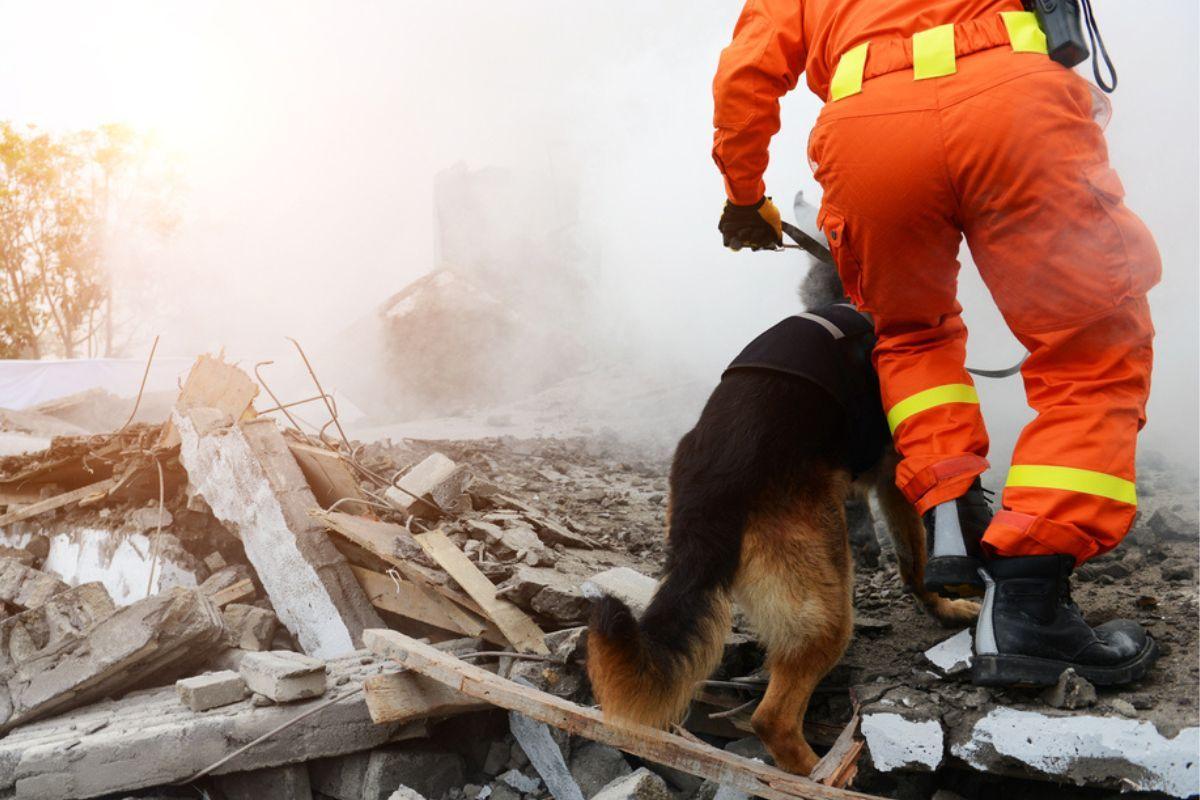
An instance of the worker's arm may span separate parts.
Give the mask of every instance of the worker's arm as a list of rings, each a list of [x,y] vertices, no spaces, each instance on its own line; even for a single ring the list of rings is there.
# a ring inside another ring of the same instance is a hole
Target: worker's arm
[[[779,128],[779,98],[795,87],[802,72],[806,54],[803,33],[802,0],[748,0],[737,22],[731,44],[723,50],[714,82],[715,126],[713,157],[725,178],[727,196],[732,203],[743,206],[757,203],[766,192],[762,178],[767,165],[769,140]]]

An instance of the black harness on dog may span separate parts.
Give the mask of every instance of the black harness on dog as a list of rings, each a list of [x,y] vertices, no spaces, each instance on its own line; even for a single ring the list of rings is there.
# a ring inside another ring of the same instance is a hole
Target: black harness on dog
[[[870,360],[875,338],[871,320],[848,304],[837,304],[808,311],[785,319],[755,338],[728,366],[723,376],[734,370],[764,370],[789,374],[812,382],[830,394],[846,411],[846,467],[856,476],[874,467],[892,440],[882,405],[878,378]]]

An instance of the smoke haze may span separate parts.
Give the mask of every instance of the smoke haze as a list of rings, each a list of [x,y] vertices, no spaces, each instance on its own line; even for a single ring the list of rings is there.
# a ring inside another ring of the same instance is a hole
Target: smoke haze
[[[149,271],[162,290],[151,329],[164,331],[163,352],[180,355],[227,346],[233,354],[255,359],[282,352],[285,333],[310,341],[334,337],[437,263],[433,178],[452,164],[506,168],[521,185],[504,224],[536,234],[562,222],[565,207],[575,224],[582,309],[559,310],[592,321],[584,332],[594,352],[641,355],[711,379],[751,336],[798,308],[794,290],[806,266],[796,254],[734,254],[721,249],[716,227],[724,192],[711,158],[711,77],[740,7],[738,2],[409,3],[4,3],[6,24],[0,32],[0,117],[63,131],[117,120],[156,130],[178,154],[187,184],[185,224]],[[1108,134],[1112,161],[1127,188],[1127,203],[1150,225],[1164,258],[1164,281],[1150,294],[1159,336],[1146,444],[1196,465],[1197,423],[1198,119],[1197,4],[1100,3],[1096,11],[1121,77]],[[805,157],[806,139],[821,105],[803,86],[784,100],[783,129],[774,141],[766,185],[786,213],[795,190],[820,198]],[[960,294],[972,335],[968,360],[983,367],[1007,366],[1022,350],[1004,327],[964,250]],[[1018,427],[1029,415],[1017,380],[980,384],[994,439],[994,466],[1004,466]],[[521,252],[496,254],[520,270]],[[352,362],[355,342],[342,342]]]

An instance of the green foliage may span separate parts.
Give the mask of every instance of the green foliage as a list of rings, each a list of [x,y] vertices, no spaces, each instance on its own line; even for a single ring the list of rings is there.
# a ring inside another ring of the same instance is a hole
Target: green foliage
[[[153,142],[122,126],[110,125],[94,130],[55,136],[32,127],[22,129],[0,121],[0,358],[37,358],[48,352],[73,358],[85,344],[87,354],[110,353],[112,282],[107,257],[120,241],[145,234],[168,236],[178,222],[174,207],[174,186],[169,168],[164,168]]]

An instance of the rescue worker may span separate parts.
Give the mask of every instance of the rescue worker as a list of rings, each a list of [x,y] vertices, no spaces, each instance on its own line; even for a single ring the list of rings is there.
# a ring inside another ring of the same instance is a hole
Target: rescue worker
[[[1145,421],[1154,334],[1145,293],[1160,279],[1160,258],[1148,229],[1124,204],[1122,183],[1110,166],[1089,83],[1048,57],[1045,35],[1019,0],[748,0],[716,73],[714,158],[724,177],[728,200],[719,224],[727,247],[760,249],[781,243],[780,216],[763,187],[769,141],[779,127],[779,100],[802,76],[825,104],[808,142],[808,157],[824,193],[819,219],[849,298],[874,320],[878,341],[874,355],[889,425],[900,456],[896,483],[925,519],[929,540],[929,587],[949,596],[985,595],[975,637],[974,680],[986,684],[1052,684],[1068,666],[1098,685],[1122,684],[1141,678],[1158,652],[1155,643],[1135,621],[1117,620],[1091,628],[1070,598],[1071,569],[1119,544],[1135,515],[1135,439]],[[962,236],[1011,332],[1031,353],[1022,370],[1027,398],[1037,415],[1018,438],[1000,508],[993,517],[980,485],[989,444],[975,388],[964,366],[967,333],[956,298],[957,254]]]

